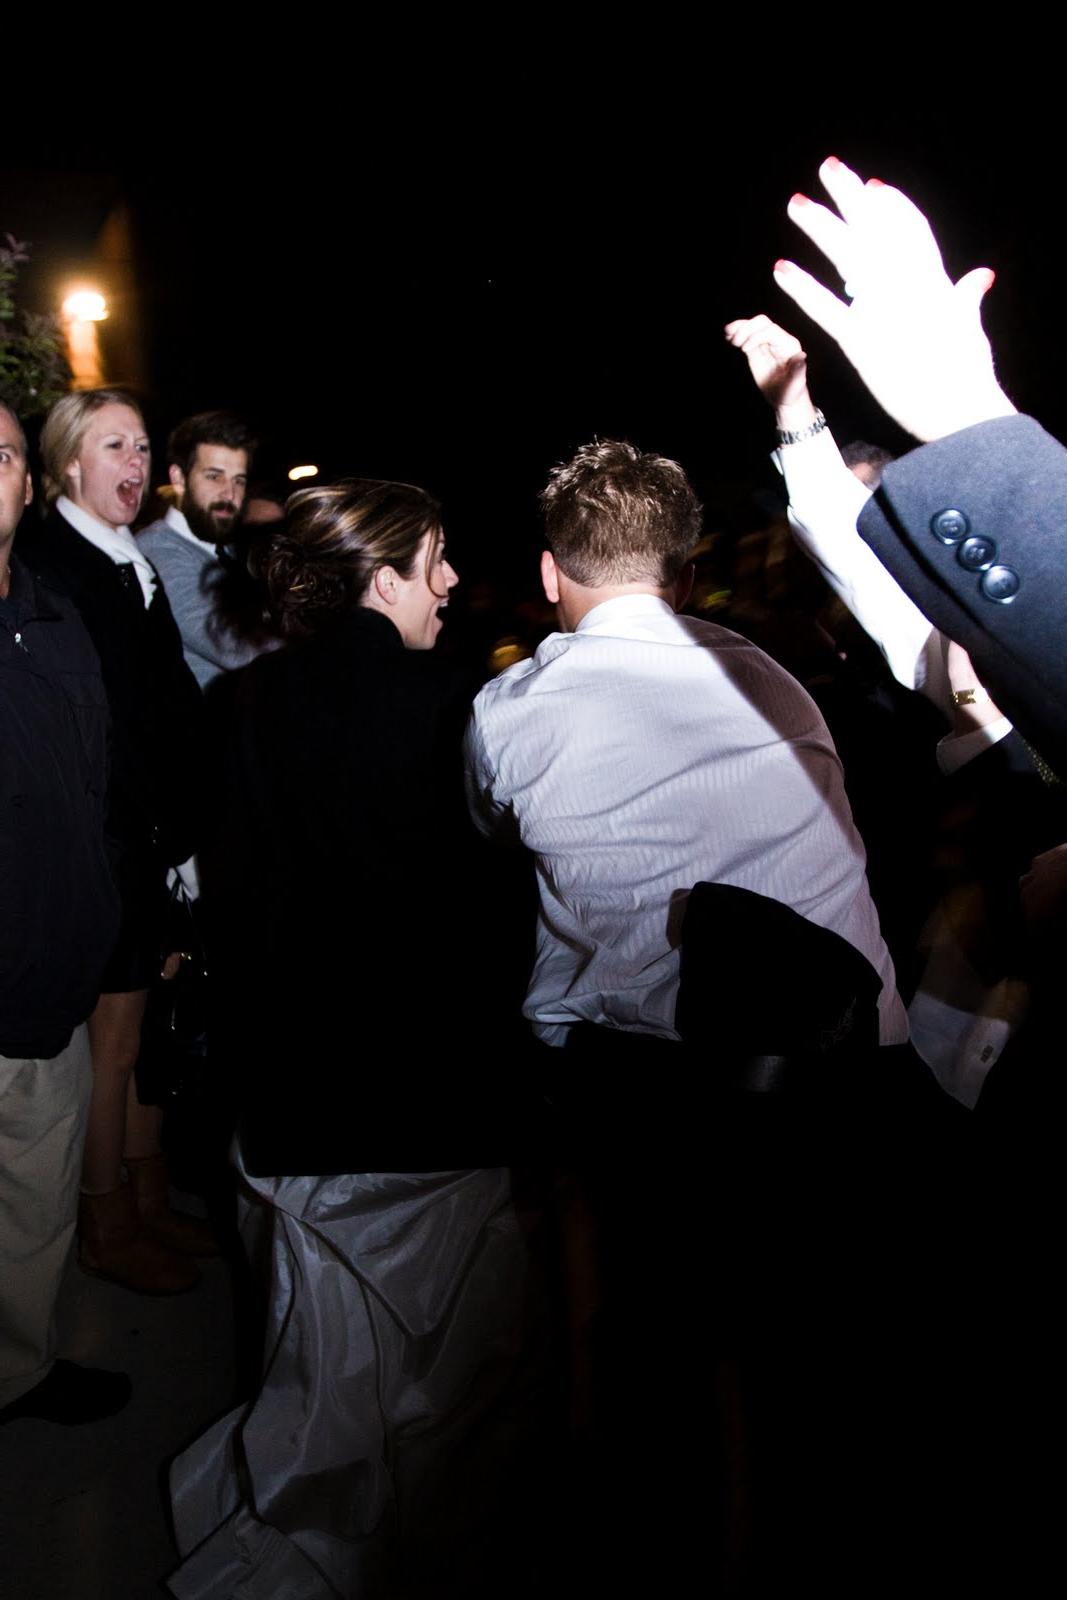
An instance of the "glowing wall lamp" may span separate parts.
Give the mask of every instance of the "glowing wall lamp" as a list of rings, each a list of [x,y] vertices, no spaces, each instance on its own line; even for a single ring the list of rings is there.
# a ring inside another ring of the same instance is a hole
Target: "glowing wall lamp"
[[[108,308],[104,296],[97,290],[84,287],[71,291],[63,301],[62,314],[66,330],[69,358],[73,374],[73,388],[82,390],[100,387],[104,382],[103,370],[96,324],[108,317]]]
[[[90,322],[98,322],[106,319],[108,315],[107,303],[103,295],[97,291],[89,289],[80,289],[69,294],[63,304],[63,315],[71,320]]]
[[[289,480],[296,481],[318,475],[319,469],[316,465],[307,464],[292,467],[288,473]]]

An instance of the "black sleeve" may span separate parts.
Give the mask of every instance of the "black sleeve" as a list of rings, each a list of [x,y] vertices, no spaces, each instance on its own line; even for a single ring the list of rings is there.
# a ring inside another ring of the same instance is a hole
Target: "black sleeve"
[[[1030,418],[1014,417],[986,422],[912,452],[887,468],[881,487],[861,515],[858,530],[899,583],[936,626],[969,650],[979,676],[1000,705],[1058,773],[1067,769],[1067,451]]]

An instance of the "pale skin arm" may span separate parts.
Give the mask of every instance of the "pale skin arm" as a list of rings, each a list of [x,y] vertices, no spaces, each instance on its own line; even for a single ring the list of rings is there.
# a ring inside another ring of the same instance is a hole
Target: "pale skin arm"
[[[873,178],[866,183],[839,159],[830,156],[819,169],[820,178],[838,213],[798,193],[789,201],[788,216],[825,255],[844,281],[848,298],[840,297],[790,260],[780,260],[775,267],[775,281],[840,347],[883,408],[914,437],[927,442],[1016,410],[997,382],[990,346],[981,325],[980,303],[995,279],[989,267],[975,268],[954,284],[946,274],[937,242],[923,213],[900,191]]]
[[[801,430],[814,421],[816,412],[807,384],[807,358],[799,340],[764,315],[749,319],[740,319],[728,324],[725,330],[727,340],[746,356],[755,385],[775,410],[777,425],[782,430]],[[1003,714],[981,686],[967,652],[958,644],[946,640],[946,669],[951,691],[975,691],[975,703],[952,706],[953,732],[961,735],[999,720]]]
[[[951,690],[955,693],[975,692],[975,704],[955,703],[953,709],[953,734],[968,733],[999,720],[1004,714],[981,685],[967,652],[955,641],[947,641],[946,668]]]
[[[838,595],[883,652],[895,676],[905,687],[918,688],[946,710],[950,709],[940,650],[931,650],[932,627],[861,539],[855,525],[870,491],[847,468],[827,428],[817,434],[779,448],[779,458],[790,499],[790,519],[794,534]],[[807,386],[807,359],[799,340],[764,315],[732,322],[725,329],[726,339],[746,356],[755,385],[774,410],[779,430],[801,433],[814,422],[817,414]]]

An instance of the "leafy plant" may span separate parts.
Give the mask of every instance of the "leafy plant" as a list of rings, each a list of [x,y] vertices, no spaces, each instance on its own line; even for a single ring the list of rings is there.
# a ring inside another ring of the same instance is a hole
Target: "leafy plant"
[[[29,260],[29,246],[5,233],[6,243],[0,244],[0,400],[23,419],[42,413],[68,390],[72,376],[65,352],[65,342],[59,317],[17,310],[15,294],[19,268]]]

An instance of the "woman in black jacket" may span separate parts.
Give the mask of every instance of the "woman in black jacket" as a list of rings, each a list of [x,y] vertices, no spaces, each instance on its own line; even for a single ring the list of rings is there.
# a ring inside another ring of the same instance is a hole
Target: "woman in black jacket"
[[[148,987],[160,964],[167,869],[189,858],[196,840],[196,794],[193,775],[199,754],[202,708],[199,690],[183,659],[180,638],[160,582],[129,530],[149,486],[150,447],[142,416],[131,399],[115,390],[68,394],[51,409],[40,436],[49,516],[19,543],[25,564],[76,603],[99,657],[111,714],[112,740],[107,816],[123,913],[119,937],[104,973],[101,997],[88,1023],[94,1078],[87,1134],[79,1228],[83,1268],[142,1292],[168,1293],[191,1287],[200,1277],[190,1257],[215,1248],[204,1224],[169,1210],[158,1108],[139,1104],[134,1078]]]
[[[495,1021],[502,1008],[488,947],[501,936],[483,910],[481,848],[464,808],[460,746],[470,690],[432,650],[456,575],[446,558],[437,502],[410,485],[361,480],[295,493],[264,554],[266,585],[289,645],[212,686],[217,731],[210,833],[200,859],[212,954],[224,1015],[222,1060],[236,1086],[247,1239],[268,1275],[263,1387],[251,1403],[225,1417],[175,1462],[172,1478],[178,1546],[192,1560],[169,1581],[176,1594],[231,1594],[235,1575],[275,1593],[384,1595],[418,1590],[443,1560],[455,1575],[484,1554],[513,1446],[502,1398],[513,1380],[527,1259],[504,1167],[476,1166],[501,1155],[507,1137],[484,1078],[506,1081],[516,1058]]]
[[[336,1112],[349,1094],[366,1111],[371,1098],[397,1094],[393,1076],[352,1071],[345,1063],[384,1047],[441,1037],[458,996],[450,991],[449,975],[461,960],[464,857],[474,847],[463,801],[459,750],[470,690],[458,673],[430,655],[456,575],[446,559],[437,502],[412,486],[359,480],[295,493],[287,520],[265,548],[262,561],[268,596],[289,646],[221,682],[212,695],[215,758],[209,760],[211,807],[200,865],[227,1059],[237,1080],[245,1161],[259,1174],[310,1173],[391,1164],[384,1147],[353,1149],[351,1130],[324,1116],[315,1086],[326,1080]],[[301,1095],[292,1095],[293,1061],[301,1062]]]

